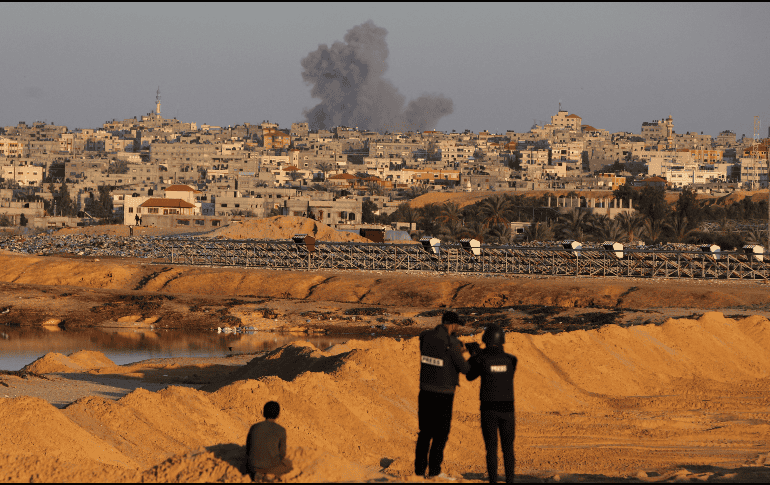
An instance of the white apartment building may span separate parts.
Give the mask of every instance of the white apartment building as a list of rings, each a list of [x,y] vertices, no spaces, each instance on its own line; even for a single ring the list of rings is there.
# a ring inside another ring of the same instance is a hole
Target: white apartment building
[[[580,161],[582,160],[583,142],[571,142],[569,143],[560,143],[552,145],[552,162],[558,160],[566,161],[569,160]]]
[[[2,177],[8,181],[13,181],[17,183],[21,186],[42,185],[42,181],[45,175],[45,171],[44,167],[32,165],[24,161],[22,165],[10,164],[2,165]]]
[[[641,151],[640,158],[647,161],[647,176],[665,176],[665,172],[673,166],[685,166],[694,163],[690,151]]]
[[[729,175],[728,171],[732,166],[729,164],[706,164],[704,165],[693,163],[685,165],[674,165],[667,167],[664,176],[671,187],[682,188],[694,184],[703,184],[714,181],[721,181],[726,182]]]
[[[171,185],[163,189],[162,199],[180,199],[183,203],[181,206],[177,205],[166,207],[166,211],[177,209],[186,208],[184,213],[198,215],[203,212],[204,204],[199,199],[200,192],[187,185]],[[135,225],[137,215],[148,214],[150,213],[163,214],[162,206],[153,206],[154,208],[161,207],[160,212],[141,212],[140,206],[149,200],[156,200],[162,196],[159,194],[150,194],[148,191],[148,195],[144,195],[132,194],[132,196],[126,195],[123,200],[123,207],[124,225]],[[193,207],[187,207],[190,203]],[[167,215],[173,212],[166,212]]]
[[[467,159],[473,156],[475,149],[473,146],[461,144],[451,141],[442,141],[438,143],[438,145],[441,151],[442,159],[445,163],[449,163],[468,160]]]

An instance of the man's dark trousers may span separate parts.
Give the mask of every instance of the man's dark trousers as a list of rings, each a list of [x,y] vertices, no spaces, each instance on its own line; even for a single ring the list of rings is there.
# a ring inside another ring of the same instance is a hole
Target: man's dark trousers
[[[418,399],[418,412],[419,432],[416,446],[415,473],[423,476],[427,467],[429,475],[433,476],[441,474],[441,465],[443,461],[443,453],[450,431],[454,394],[439,393],[421,390]]]
[[[513,483],[515,461],[513,448],[515,436],[515,418],[513,412],[502,412],[491,410],[481,410],[481,419],[482,433],[485,444],[487,467],[490,482],[496,482],[498,462],[497,455],[498,429],[500,433],[500,439],[503,452],[504,464],[506,476],[506,482]]]

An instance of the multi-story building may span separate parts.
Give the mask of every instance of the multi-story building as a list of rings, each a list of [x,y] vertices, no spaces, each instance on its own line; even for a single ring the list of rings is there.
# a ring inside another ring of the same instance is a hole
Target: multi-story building
[[[520,162],[523,169],[527,169],[527,167],[541,167],[548,164],[548,154],[549,150],[544,148],[536,148],[531,146],[529,147],[523,147],[518,150]]]
[[[24,152],[24,145],[19,140],[4,137],[0,137],[0,155],[7,157],[18,158],[22,157]]]
[[[309,124],[306,122],[300,122],[298,123],[292,123],[290,132],[291,136],[300,137],[306,137],[309,132]]]
[[[154,163],[172,166],[189,165],[193,166],[210,164],[213,157],[217,156],[221,154],[219,148],[215,145],[211,143],[184,143],[182,142],[170,143],[153,142],[150,146],[150,160]]]
[[[767,187],[767,167],[768,163],[766,158],[755,159],[754,157],[739,157],[740,169],[740,182],[747,188],[752,189],[763,188]]]
[[[278,149],[280,150],[289,148],[291,144],[291,136],[278,130],[277,128],[268,128],[263,130],[263,147],[267,149]]]
[[[583,146],[583,142],[571,142],[569,143],[556,143],[552,145],[552,161],[558,160],[567,161],[567,160],[580,161],[582,156]]]
[[[647,163],[647,176],[652,177],[657,176],[664,177],[666,172],[673,166],[686,166],[692,164],[692,158],[689,151],[646,151],[642,153],[646,157]]]
[[[712,136],[688,132],[684,134],[674,134],[672,143],[674,148],[679,149],[689,148],[690,149],[703,149],[712,146]]]
[[[151,215],[201,215],[201,202],[196,198],[202,193],[187,185],[171,185],[163,189],[164,197],[158,197],[154,190],[148,190],[147,195],[134,194],[130,197],[126,195],[123,200],[124,225],[136,225],[136,216]]]
[[[231,215],[247,215],[255,217],[265,217],[269,214],[271,203],[268,199],[244,194],[239,191],[222,191],[215,197],[214,210],[216,215],[224,216]]]
[[[682,149],[689,151],[692,160],[697,161],[701,163],[711,163],[709,164],[721,163],[723,160],[724,149],[718,148],[714,149],[706,148],[695,148],[691,149]]]
[[[2,171],[2,178],[7,181],[11,181],[17,183],[21,186],[41,186],[43,178],[45,177],[45,168],[41,166],[33,165],[28,162],[23,162],[19,164],[14,163],[3,165],[0,168]]]
[[[110,161],[105,158],[75,158],[73,159],[66,159],[64,163],[64,179],[74,181],[88,179],[95,179],[102,175],[106,175]]]
[[[453,141],[442,141],[438,143],[438,145],[441,151],[442,161],[449,164],[457,162],[462,162],[466,161],[473,156],[475,150],[475,146],[458,143]]]
[[[693,163],[685,165],[674,165],[667,167],[664,175],[670,187],[680,188],[695,184],[704,184],[709,182],[718,181],[726,182],[729,175],[730,164],[704,164]]]
[[[654,141],[663,141],[672,139],[673,135],[673,129],[674,125],[672,117],[670,115],[667,119],[655,120],[652,122],[643,122],[641,129],[641,136],[647,140]]]
[[[736,134],[728,129],[724,131],[720,132],[716,139],[716,145],[723,147],[730,147],[736,144]]]
[[[557,114],[551,117],[551,125],[556,129],[566,129],[581,132],[582,118],[575,114],[570,114],[566,111],[560,109]]]
[[[409,142],[392,142],[378,141],[369,143],[369,157],[397,159],[403,159],[408,160],[412,158],[414,153],[420,150],[425,150],[426,144],[421,141]]]

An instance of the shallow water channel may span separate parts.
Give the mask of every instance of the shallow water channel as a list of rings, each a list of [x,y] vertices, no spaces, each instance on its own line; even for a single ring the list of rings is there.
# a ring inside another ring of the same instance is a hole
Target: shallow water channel
[[[220,334],[208,331],[163,330],[112,328],[62,329],[55,327],[34,327],[0,326],[0,370],[16,371],[52,351],[66,355],[82,350],[100,351],[118,365],[122,365],[155,358],[192,357],[223,357],[229,355],[267,351],[297,340],[310,342],[321,349],[352,339],[371,339],[366,335],[334,336],[314,336],[260,332],[233,334]]]

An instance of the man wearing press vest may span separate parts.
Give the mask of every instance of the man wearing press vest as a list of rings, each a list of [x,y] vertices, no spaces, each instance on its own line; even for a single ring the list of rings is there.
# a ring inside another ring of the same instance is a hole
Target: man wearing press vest
[[[428,467],[428,477],[446,477],[441,471],[444,450],[450,430],[455,389],[459,384],[458,373],[467,374],[471,367],[463,356],[464,346],[454,334],[463,323],[456,312],[445,312],[442,317],[442,323],[432,330],[422,332],[420,336],[420,390],[418,400],[418,413],[419,431],[416,445],[415,474],[423,477]]]
[[[482,351],[477,343],[468,343],[467,347],[472,356],[470,360],[471,370],[465,376],[470,382],[481,375],[480,398],[480,407],[482,434],[485,444],[488,475],[490,483],[496,483],[498,463],[497,454],[498,430],[502,449],[507,483],[513,483],[515,462],[514,455],[515,422],[514,403],[514,376],[518,358],[503,351],[505,336],[503,330],[497,324],[490,324],[485,331],[481,340],[487,345]]]

